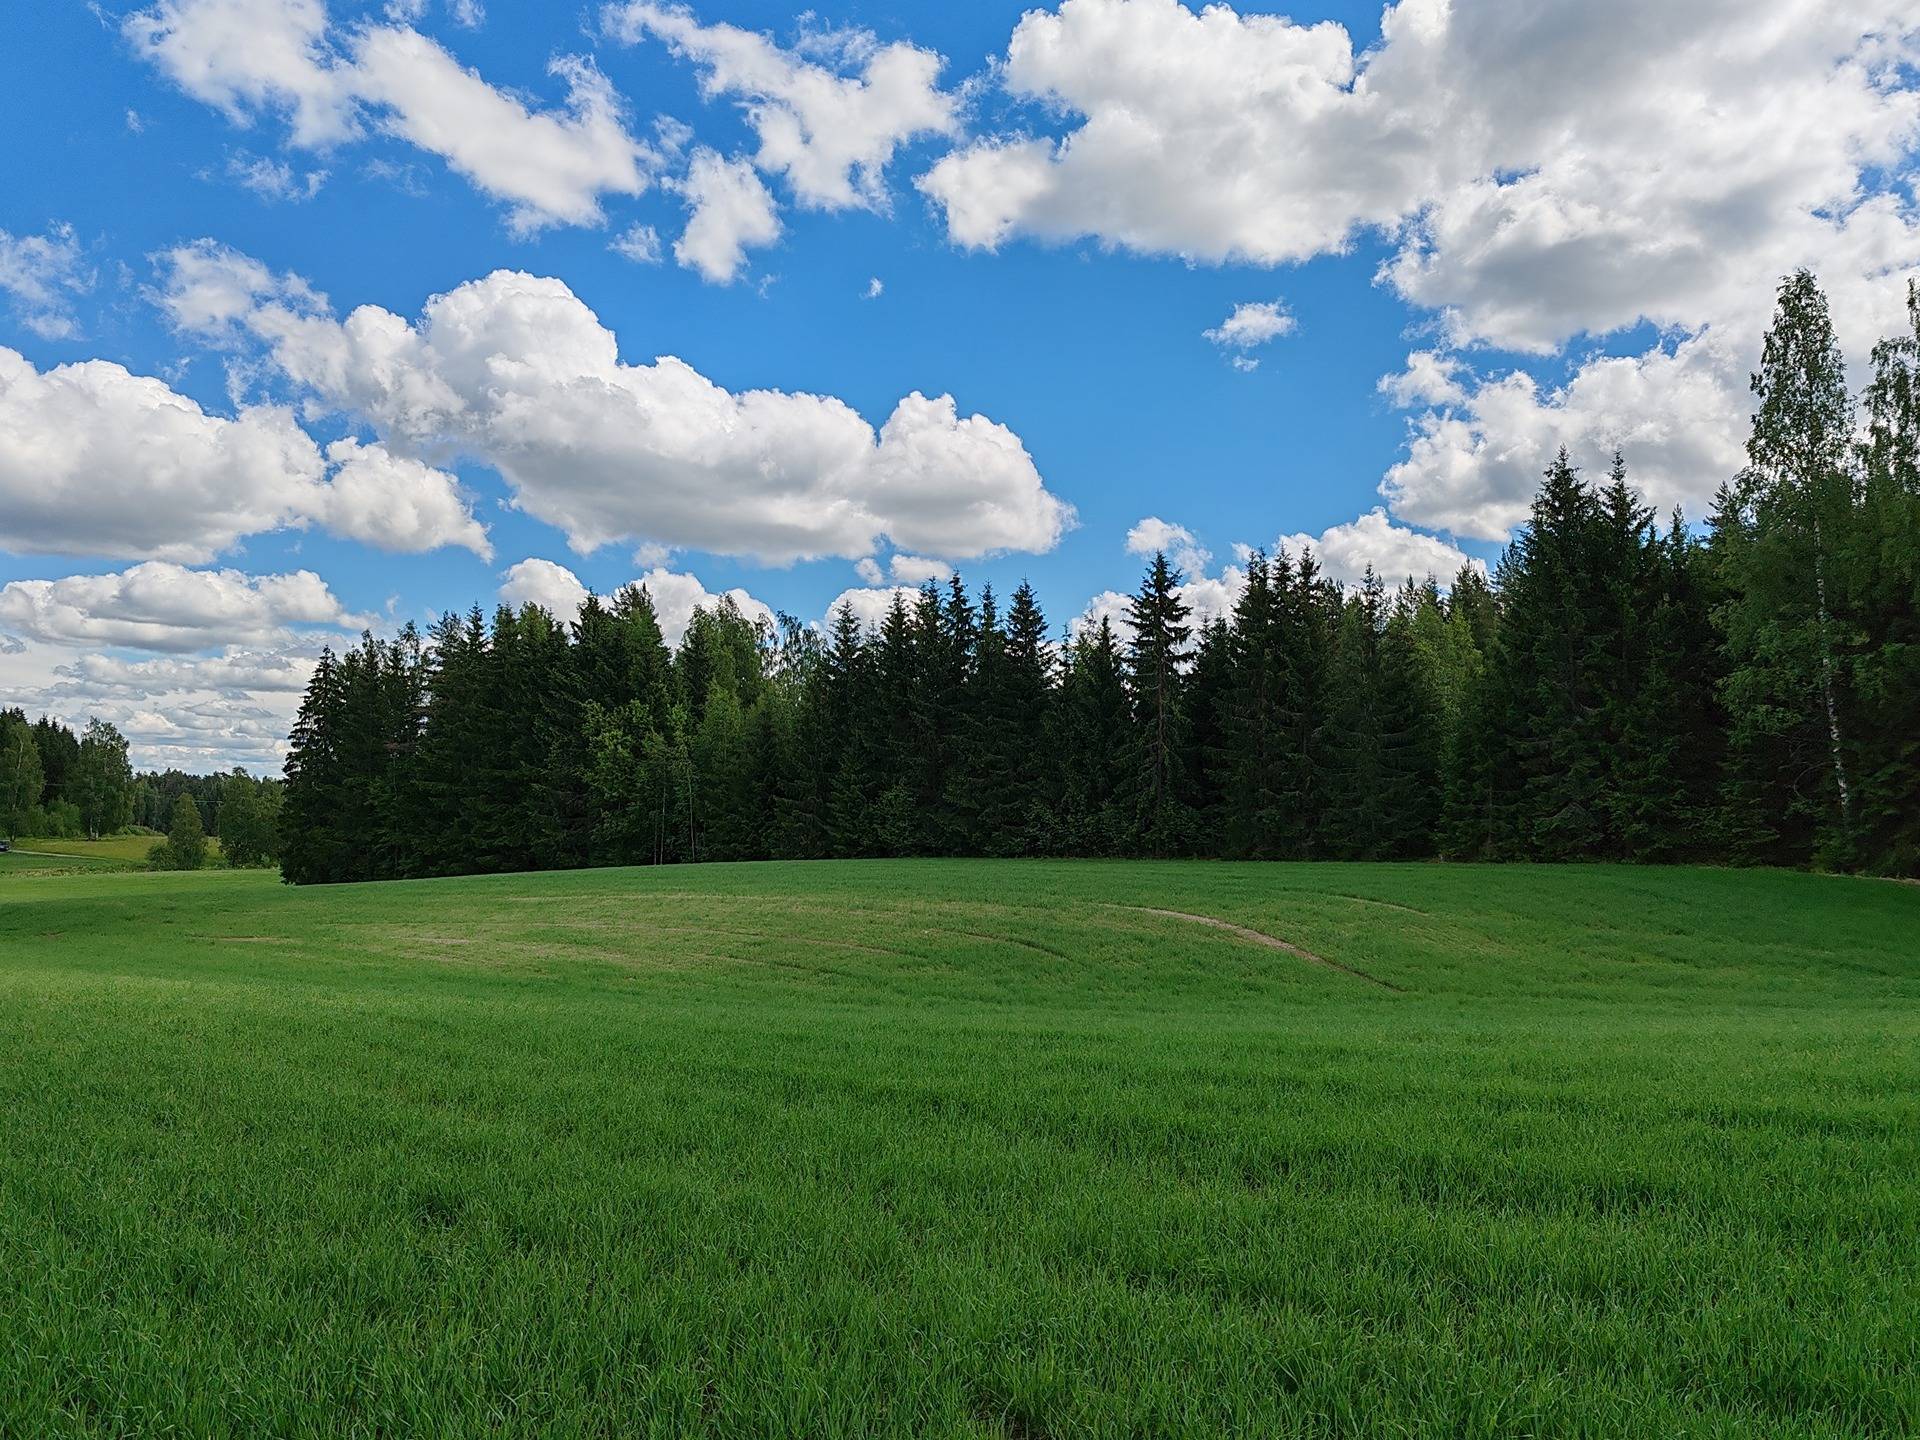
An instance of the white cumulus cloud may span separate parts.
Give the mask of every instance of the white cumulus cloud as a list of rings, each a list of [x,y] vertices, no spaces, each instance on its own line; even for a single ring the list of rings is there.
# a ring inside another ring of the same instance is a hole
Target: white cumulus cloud
[[[673,249],[678,262],[714,284],[730,284],[745,266],[747,249],[767,247],[778,240],[783,230],[774,201],[750,161],[725,158],[705,146],[693,152],[685,178],[675,182],[692,215]]]
[[[1129,555],[1148,557],[1164,552],[1173,564],[1189,575],[1198,575],[1204,571],[1213,558],[1211,552],[1201,545],[1188,528],[1156,517],[1147,517],[1131,527],[1126,537],[1125,548]]]
[[[702,25],[686,7],[634,0],[605,8],[605,28],[630,43],[652,35],[701,68],[704,93],[737,99],[760,142],[753,162],[764,172],[784,177],[798,203],[816,209],[887,209],[884,171],[900,146],[918,137],[957,133],[958,100],[937,86],[942,57],[902,41],[881,45],[873,35],[857,30],[813,35],[809,55],[781,48],[767,36],[724,23]]]
[[[114,574],[69,576],[54,580],[15,580],[0,587],[0,626],[25,638],[61,645],[105,646],[163,652],[188,652],[213,645],[262,645],[284,638],[289,627],[355,627],[368,622],[347,612],[322,579],[311,571],[255,576],[232,570],[196,570],[164,562],[145,562]]]
[[[285,406],[245,406],[231,419],[208,412],[158,379],[135,375],[110,361],[85,361],[40,372],[22,355],[0,346],[0,546],[17,552],[80,554],[204,563],[248,535],[315,521],[339,534],[391,550],[417,551],[455,544],[489,555],[487,538],[451,475],[390,454],[382,446],[337,442],[325,456]]]
[[[1074,520],[1071,508],[1048,492],[1030,456],[1010,429],[980,416],[962,416],[951,396],[907,395],[877,431],[841,400],[804,393],[724,390],[674,356],[635,366],[621,362],[615,335],[559,280],[502,270],[430,299],[417,322],[369,305],[336,320],[304,288],[266,275],[246,258],[194,246],[168,268],[161,299],[177,323],[214,338],[250,337],[276,372],[314,401],[366,421],[393,452],[429,459],[465,455],[492,465],[508,481],[520,509],[562,530],[580,553],[617,541],[755,557],[770,564],[823,556],[868,557],[882,538],[914,553],[954,559],[1051,548]]]
[[[920,556],[904,554],[896,554],[890,557],[889,569],[894,580],[904,585],[917,586],[930,581],[945,582],[954,574],[953,567],[941,561]]]
[[[776,623],[775,611],[740,586],[721,593],[710,592],[695,575],[655,567],[628,582],[646,589],[667,644],[676,647],[683,638],[696,610],[714,610],[725,597],[750,621]],[[515,607],[530,603],[542,607],[565,622],[575,619],[588,590],[569,568],[540,558],[529,558],[509,568],[498,591],[501,601]]]
[[[843,591],[828,605],[820,625],[829,631],[842,608],[849,608],[862,629],[869,631],[879,629],[897,597],[910,609],[919,601],[919,590],[909,586],[851,588]]]
[[[162,0],[125,18],[122,30],[134,48],[187,93],[245,124],[261,113],[284,115],[292,145],[319,150],[357,139],[372,129],[391,135],[439,158],[482,191],[508,205],[510,225],[521,232],[555,224],[598,224],[605,195],[639,195],[647,187],[656,155],[627,132],[623,104],[605,77],[579,56],[556,59],[549,69],[566,87],[560,106],[537,110],[484,78],[407,24],[336,26],[321,0]]]
[[[1920,273],[1920,218],[1913,208],[1913,158],[1920,134],[1920,16],[1906,0],[1625,0],[1599,7],[1582,0],[1400,0],[1384,9],[1380,42],[1361,54],[1343,26],[1164,0],[1068,0],[1026,13],[1014,29],[998,78],[1060,138],[1011,125],[954,150],[920,179],[958,245],[993,248],[1015,237],[1075,239],[1209,263],[1282,264],[1345,251],[1366,231],[1391,247],[1377,279],[1430,318],[1441,345],[1416,351],[1382,391],[1416,415],[1406,456],[1381,487],[1400,518],[1493,539],[1515,520],[1556,442],[1627,445],[1628,463],[1656,501],[1703,505],[1737,453],[1772,279],[1806,265],[1832,290],[1843,342],[1855,356],[1897,325],[1905,280]],[[1663,333],[1631,356],[1583,356],[1550,377],[1514,365],[1470,374],[1454,352],[1480,346],[1544,358],[1643,324]]]
[[[1324,574],[1343,585],[1359,584],[1369,566],[1389,588],[1411,579],[1417,583],[1432,575],[1445,587],[1464,567],[1487,573],[1485,563],[1442,540],[1393,523],[1383,509],[1377,508],[1351,521],[1329,527],[1317,536],[1298,533],[1282,537],[1279,544],[1295,557],[1311,549]]]

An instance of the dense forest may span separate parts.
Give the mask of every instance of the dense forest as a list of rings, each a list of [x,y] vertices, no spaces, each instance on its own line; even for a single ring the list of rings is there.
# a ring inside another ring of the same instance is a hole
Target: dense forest
[[[461,616],[322,659],[301,709],[286,769],[283,869],[296,882],[695,860],[903,855],[1065,855],[1723,861],[1917,873],[1920,852],[1920,294],[1908,297],[1913,332],[1875,347],[1866,392],[1856,406],[1822,292],[1805,272],[1784,281],[1758,373],[1748,467],[1724,485],[1703,532],[1677,514],[1657,524],[1617,455],[1603,481],[1587,479],[1564,452],[1548,464],[1529,521],[1492,575],[1342,588],[1324,578],[1311,554],[1255,556],[1231,618],[1196,626],[1164,555],[1146,570],[1122,634],[1105,622],[1056,646],[1029,586],[1008,597],[930,585],[868,632],[843,608],[823,634],[788,621],[755,627],[728,604],[700,613],[670,652],[644,589],[588,601],[570,625],[535,607]]]

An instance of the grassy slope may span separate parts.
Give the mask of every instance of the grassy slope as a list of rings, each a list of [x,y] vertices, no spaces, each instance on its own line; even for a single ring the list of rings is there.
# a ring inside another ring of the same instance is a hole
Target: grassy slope
[[[158,835],[119,835],[96,840],[20,837],[13,842],[16,851],[39,857],[63,856],[102,862],[119,862],[124,865],[144,865],[153,851],[166,837]],[[207,845],[210,863],[220,855],[218,839],[209,836]]]
[[[0,1433],[967,1435],[1888,1435],[1920,1431],[1920,889],[1810,876],[1700,871],[1425,867],[892,863],[589,873],[294,891],[256,874],[58,876],[0,884]],[[1218,932],[1116,906],[1180,908],[1255,926],[1406,988],[1398,995]]]

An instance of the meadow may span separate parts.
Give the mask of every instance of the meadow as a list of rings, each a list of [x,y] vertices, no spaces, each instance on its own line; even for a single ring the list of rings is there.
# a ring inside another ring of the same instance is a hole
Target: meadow
[[[658,868],[291,889],[263,872],[0,874],[0,1436],[1903,1436],[1920,1428],[1920,888],[1807,874],[1642,868],[906,861]]]
[[[10,850],[0,853],[0,874],[104,873],[144,868],[154,851],[165,839],[164,835],[131,833],[92,839],[21,837],[12,840]],[[208,865],[219,864],[220,848],[217,839],[209,836],[206,842]]]

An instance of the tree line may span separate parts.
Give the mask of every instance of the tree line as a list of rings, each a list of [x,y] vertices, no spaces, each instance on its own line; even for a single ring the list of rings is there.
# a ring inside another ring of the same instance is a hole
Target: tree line
[[[29,723],[24,709],[0,710],[0,836],[67,839],[98,838],[127,831],[167,833],[168,841],[154,851],[155,868],[196,869],[209,862],[208,834],[220,840],[221,856],[232,866],[267,865],[278,860],[281,783],[276,779],[256,779],[240,768],[224,774],[194,775],[174,769],[136,774],[130,764],[128,743],[113,724],[94,718],[80,735],[50,716]]]
[[[282,866],[297,883],[695,860],[912,855],[1131,855],[1272,858],[1733,861],[1916,874],[1920,862],[1920,293],[1909,293],[1910,332],[1876,346],[1860,404],[1851,395],[1824,295],[1806,272],[1784,280],[1758,374],[1748,467],[1722,487],[1703,532],[1677,512],[1658,525],[1616,455],[1603,481],[1589,481],[1563,452],[1547,466],[1528,521],[1493,573],[1341,588],[1306,554],[1253,555],[1231,616],[1196,625],[1173,564],[1156,555],[1119,630],[1105,620],[1055,644],[1030,585],[1008,596],[931,583],[869,630],[844,606],[821,633],[793,622],[751,624],[728,601],[697,613],[678,647],[668,647],[645,589],[588,599],[570,624],[534,606],[470,613],[321,658],[300,710],[286,766]]]

